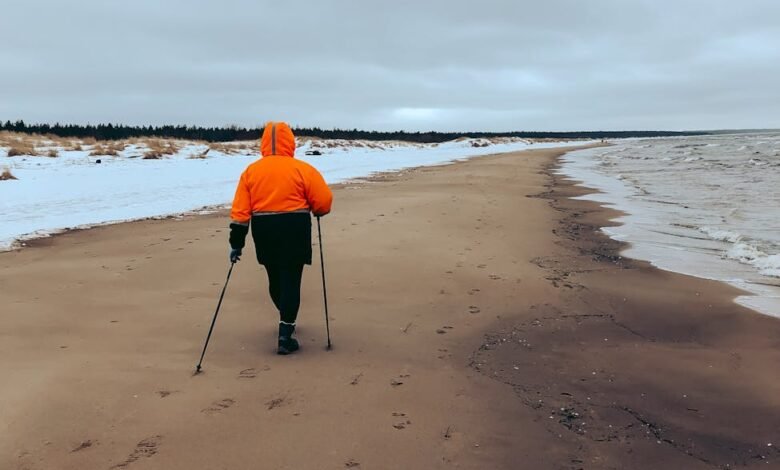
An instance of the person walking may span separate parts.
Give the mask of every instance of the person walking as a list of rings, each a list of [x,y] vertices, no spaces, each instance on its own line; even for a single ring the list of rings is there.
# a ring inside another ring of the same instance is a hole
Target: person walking
[[[313,166],[294,157],[296,144],[294,135],[289,125],[283,122],[270,122],[265,125],[260,145],[262,157],[248,166],[240,177],[232,205],[229,242],[231,247],[230,261],[234,263],[240,260],[250,226],[255,246],[257,261],[266,268],[270,296],[280,316],[277,354],[287,355],[299,349],[299,344],[294,335],[300,303],[300,291],[303,267],[312,263],[311,214],[320,217],[330,213],[332,204],[332,193],[321,175]]]

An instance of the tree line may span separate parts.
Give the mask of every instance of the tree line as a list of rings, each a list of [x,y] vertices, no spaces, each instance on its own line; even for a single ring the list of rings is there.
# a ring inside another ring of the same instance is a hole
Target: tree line
[[[211,127],[176,125],[148,126],[132,126],[120,124],[48,124],[44,123],[28,124],[21,120],[13,122],[9,120],[4,123],[0,122],[0,130],[32,134],[49,134],[69,138],[84,138],[91,137],[97,140],[116,140],[137,137],[153,137],[220,142],[242,140],[256,140],[262,135],[263,127],[250,128],[237,126]],[[297,136],[317,137],[327,139],[397,140],[420,143],[438,143],[452,140],[462,137],[476,138],[511,137],[539,139],[543,138],[562,139],[604,139],[638,137],[656,137],[690,135],[705,135],[710,133],[703,131],[595,131],[561,132],[522,131],[512,132],[444,132],[370,131],[354,129],[322,129],[318,127],[300,127],[292,129]]]

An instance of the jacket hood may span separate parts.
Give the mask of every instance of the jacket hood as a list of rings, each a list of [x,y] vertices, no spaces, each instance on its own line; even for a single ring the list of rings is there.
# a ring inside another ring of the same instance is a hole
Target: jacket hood
[[[294,134],[288,124],[284,122],[268,122],[265,126],[261,141],[261,152],[262,156],[268,156],[272,155],[281,156],[294,157],[295,148],[296,146]]]

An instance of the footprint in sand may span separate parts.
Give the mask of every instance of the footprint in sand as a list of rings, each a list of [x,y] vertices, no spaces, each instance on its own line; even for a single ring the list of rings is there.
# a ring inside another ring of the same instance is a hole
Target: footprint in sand
[[[358,385],[358,384],[361,379],[363,375],[363,373],[361,372],[353,377],[350,383],[350,385]]]
[[[472,305],[470,306],[469,307],[469,313],[474,314],[480,313],[480,311],[481,311],[479,307]]]
[[[82,442],[79,445],[70,451],[73,453],[78,452],[91,447],[95,445],[97,445],[98,441],[96,440],[86,440]]]
[[[165,398],[174,393],[176,393],[179,391],[177,390],[170,391],[168,390],[160,390],[156,392],[160,397],[161,398]]]
[[[498,280],[503,279],[499,276],[494,274],[492,274],[488,277],[492,280]]]
[[[473,288],[468,291],[469,296],[470,295],[474,295],[480,292],[480,289],[477,288]]]
[[[393,428],[400,430],[405,429],[407,426],[412,424],[412,423],[409,419],[405,419],[393,424]],[[406,413],[398,412],[394,412],[393,411],[392,416],[398,418],[406,418]]]
[[[272,399],[265,403],[268,410],[272,410],[276,408],[284,406],[290,403],[290,401],[286,395],[282,395]]]
[[[256,369],[252,368],[248,368],[240,371],[238,377],[240,379],[251,379],[256,378],[257,374],[257,373]]]
[[[347,468],[356,468],[360,467],[360,463],[354,460],[355,459],[351,459],[344,463],[346,469]]]
[[[208,407],[202,410],[202,412],[207,413],[215,413],[220,412],[230,407],[235,404],[235,400],[231,398],[224,398],[226,399],[219,400],[214,402]]]
[[[390,381],[390,385],[394,388],[404,384],[404,380],[402,380],[408,378],[412,375],[405,371],[400,374],[399,374],[398,378],[395,378]]]
[[[162,435],[157,435],[143,440],[138,443],[132,453],[122,462],[111,467],[111,469],[120,469],[125,468],[142,458],[149,458],[153,456],[158,452],[158,448],[162,439]]]

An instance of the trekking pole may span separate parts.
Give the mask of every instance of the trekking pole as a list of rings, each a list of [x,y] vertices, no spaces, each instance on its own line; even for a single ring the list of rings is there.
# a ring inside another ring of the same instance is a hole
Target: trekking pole
[[[196,367],[195,375],[201,372],[201,365],[211,336],[214,328],[215,324],[221,305],[233,268],[235,265],[235,261],[231,261],[231,265],[227,275],[226,281],[221,292],[214,316],[212,320],[202,352],[200,359]]]
[[[328,304],[327,299],[327,292],[326,287],[325,272],[323,250],[321,228],[320,220],[320,216],[317,216],[318,233],[320,253],[322,274],[322,279],[324,302],[325,315],[327,338],[327,349],[330,350],[331,348],[331,342],[329,330]]]

